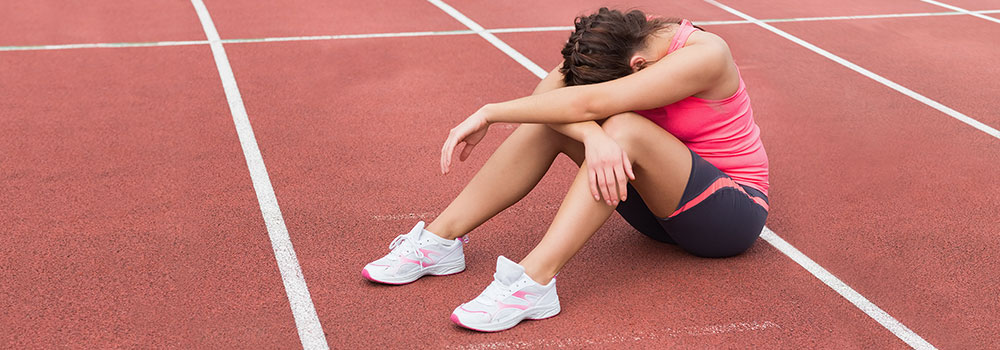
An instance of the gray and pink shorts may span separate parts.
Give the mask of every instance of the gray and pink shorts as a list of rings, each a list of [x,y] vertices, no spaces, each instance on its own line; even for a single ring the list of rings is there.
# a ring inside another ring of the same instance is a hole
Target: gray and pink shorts
[[[737,183],[730,177],[692,151],[692,169],[680,203],[676,211],[667,218],[659,218],[649,210],[639,194],[632,186],[628,186],[627,200],[619,203],[616,210],[626,221],[640,232],[658,241],[674,244],[695,256],[717,258],[739,255],[750,247],[760,234],[768,214],[768,197],[755,188]]]

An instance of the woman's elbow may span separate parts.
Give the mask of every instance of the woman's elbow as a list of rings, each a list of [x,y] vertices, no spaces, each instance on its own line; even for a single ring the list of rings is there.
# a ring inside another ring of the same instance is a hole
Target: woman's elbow
[[[580,108],[577,115],[581,116],[582,120],[586,121],[603,119],[608,116],[606,103],[604,103],[600,97],[584,97],[579,101],[578,105]]]

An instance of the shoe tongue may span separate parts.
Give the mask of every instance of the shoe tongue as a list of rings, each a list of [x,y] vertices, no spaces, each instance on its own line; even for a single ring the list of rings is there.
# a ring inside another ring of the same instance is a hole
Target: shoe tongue
[[[511,285],[519,279],[524,273],[524,267],[514,262],[503,256],[499,256],[497,260],[497,266],[495,276],[494,274],[495,279],[506,285]]]
[[[406,254],[408,254],[413,249],[417,249],[419,241],[424,230],[423,229],[425,225],[423,221],[419,221],[407,234],[399,236],[389,245],[393,253],[389,259],[394,261]],[[400,248],[405,240],[408,248]]]
[[[424,230],[425,224],[422,220],[415,225],[407,235],[413,237],[414,241],[418,241],[420,238]]]

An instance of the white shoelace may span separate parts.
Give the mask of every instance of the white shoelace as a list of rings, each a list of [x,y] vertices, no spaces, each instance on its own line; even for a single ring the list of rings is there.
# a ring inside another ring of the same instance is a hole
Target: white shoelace
[[[411,236],[408,234],[404,234],[396,237],[390,244],[389,248],[395,254],[393,254],[397,259],[411,251],[415,254],[418,260],[422,259],[426,256],[419,249],[419,245],[416,238]],[[402,248],[397,250],[397,248]]]
[[[494,305],[507,297],[511,292],[510,287],[495,279],[494,279],[480,295],[476,299],[481,303],[487,305]]]

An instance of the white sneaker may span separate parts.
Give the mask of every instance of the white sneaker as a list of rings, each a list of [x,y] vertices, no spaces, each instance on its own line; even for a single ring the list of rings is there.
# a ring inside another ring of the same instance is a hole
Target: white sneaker
[[[440,237],[424,229],[424,221],[417,223],[409,233],[397,236],[390,244],[391,253],[366,265],[362,272],[363,277],[374,282],[397,285],[410,283],[425,275],[449,275],[464,271],[465,265],[462,239],[448,240]]]
[[[493,332],[505,330],[513,327],[525,319],[544,319],[557,315],[561,310],[559,301],[556,291],[556,281],[554,277],[547,285],[540,285],[528,276],[522,266],[500,255],[497,261],[497,269],[494,275],[494,281],[476,298],[456,308],[451,316],[452,321],[462,327],[478,331]]]

